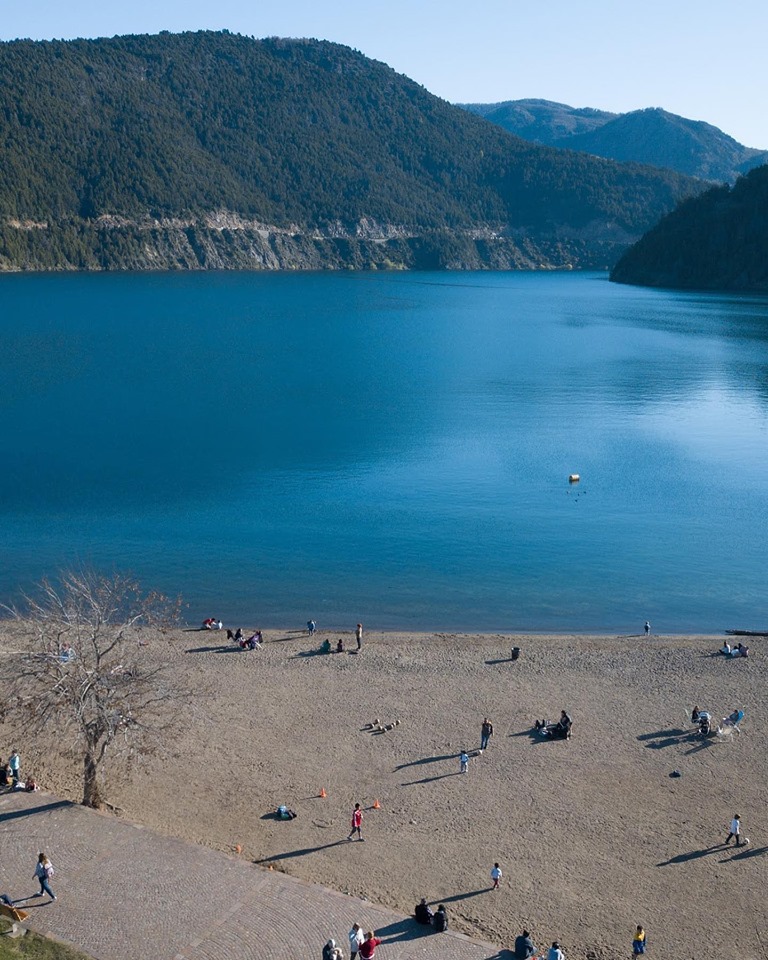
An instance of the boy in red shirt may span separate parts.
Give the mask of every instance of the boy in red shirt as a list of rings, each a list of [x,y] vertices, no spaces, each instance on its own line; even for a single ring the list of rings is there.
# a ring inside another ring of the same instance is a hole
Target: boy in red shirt
[[[356,803],[352,816],[352,828],[350,834],[347,839],[352,840],[356,832],[360,841],[364,840],[361,830],[362,820],[362,811],[359,803]]]

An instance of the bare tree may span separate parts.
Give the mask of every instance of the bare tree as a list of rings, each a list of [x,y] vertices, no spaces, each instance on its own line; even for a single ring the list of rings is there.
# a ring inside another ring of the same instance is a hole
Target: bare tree
[[[180,712],[187,695],[170,682],[163,660],[152,656],[149,638],[157,631],[163,632],[178,621],[180,603],[153,592],[144,593],[134,579],[123,575],[108,576],[67,571],[54,583],[44,579],[34,596],[25,597],[22,608],[9,610],[17,623],[14,632],[22,648],[2,658],[3,685],[6,692],[4,714],[11,723],[51,744],[53,736],[83,763],[83,805],[99,808],[105,801],[106,773],[118,770],[127,759],[149,753],[182,721]]]

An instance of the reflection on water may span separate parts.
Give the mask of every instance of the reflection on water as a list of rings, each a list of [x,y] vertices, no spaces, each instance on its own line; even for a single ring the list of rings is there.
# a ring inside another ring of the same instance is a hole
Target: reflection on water
[[[311,615],[323,623],[475,629],[637,630],[647,616],[660,631],[768,625],[762,611],[767,454],[768,300],[755,297],[703,296],[610,285],[602,275],[502,274],[224,275],[2,276],[0,379],[7,456],[0,476],[3,540],[0,599],[59,566],[77,562],[134,569],[146,583],[185,594],[192,620],[207,614],[260,625],[302,623]],[[584,479],[574,488],[566,480],[573,471]]]

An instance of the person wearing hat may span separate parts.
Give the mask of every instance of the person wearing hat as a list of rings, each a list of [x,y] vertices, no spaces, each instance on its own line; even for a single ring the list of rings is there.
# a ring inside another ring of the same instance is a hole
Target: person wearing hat
[[[561,949],[558,941],[554,941],[551,947],[548,952],[547,960],[565,960],[564,955]]]

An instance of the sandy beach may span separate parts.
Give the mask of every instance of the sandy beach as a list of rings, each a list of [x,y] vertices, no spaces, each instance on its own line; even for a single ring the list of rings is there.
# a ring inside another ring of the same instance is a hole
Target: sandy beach
[[[525,925],[539,947],[559,938],[568,958],[629,958],[634,925],[643,923],[655,958],[764,958],[768,947],[768,914],[764,894],[768,871],[768,755],[765,745],[765,640],[752,638],[748,660],[728,660],[715,654],[723,637],[613,637],[379,633],[367,630],[362,652],[314,655],[324,640],[343,636],[348,650],[354,650],[354,634],[265,631],[263,649],[245,653],[228,644],[224,633],[181,630],[150,642],[141,654],[169,665],[181,683],[201,691],[179,738],[161,755],[135,765],[126,781],[113,783],[107,795],[123,816],[163,832],[226,851],[240,844],[243,857],[409,913],[420,896],[447,905],[454,928],[508,947]],[[79,766],[44,742],[8,743],[9,732],[1,729],[3,757],[16,745],[44,788],[79,801]],[[701,740],[686,718],[695,702],[722,718],[736,707],[747,711],[741,735]],[[547,742],[531,733],[535,718],[557,718],[562,707],[575,719],[571,741]],[[477,751],[483,716],[493,721],[494,734],[484,755],[471,757],[468,775],[459,775],[459,751]],[[733,813],[740,813],[750,845],[739,849],[722,846]],[[364,806],[363,843],[346,841],[354,802]],[[296,809],[298,819],[280,823],[270,816],[280,803]],[[501,890],[491,893],[489,872],[497,860],[504,872]],[[384,734],[365,728],[375,720],[401,723]],[[509,660],[511,646],[523,649],[519,661]]]

